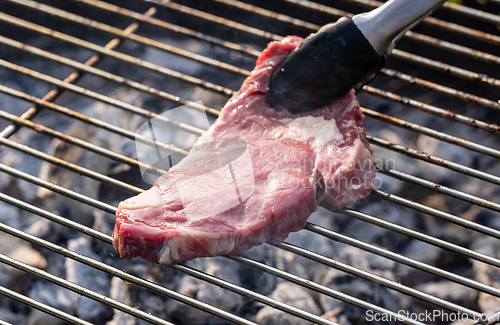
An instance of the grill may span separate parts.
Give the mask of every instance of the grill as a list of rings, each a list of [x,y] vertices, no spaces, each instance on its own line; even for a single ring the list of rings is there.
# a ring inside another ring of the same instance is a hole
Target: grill
[[[133,144],[135,128],[109,123],[98,109],[103,107],[125,118],[151,119],[162,111],[149,108],[158,104],[163,109],[191,103],[203,96],[205,105],[191,104],[215,118],[220,108],[239,86],[267,42],[280,39],[287,34],[307,35],[325,23],[379,6],[381,2],[368,0],[347,0],[319,3],[303,0],[241,1],[229,0],[191,1],[149,0],[113,3],[96,0],[52,1],[6,0],[0,3],[1,49],[0,67],[5,75],[31,81],[35,86],[9,82],[4,77],[0,89],[2,95],[0,145],[2,151],[0,200],[30,216],[37,215],[74,233],[79,232],[91,238],[95,250],[113,254],[111,235],[66,212],[23,192],[44,190],[54,197],[73,202],[75,209],[90,209],[96,214],[113,217],[119,200],[142,192],[148,186],[126,175],[139,175],[139,167],[152,168],[136,159],[126,145],[106,147],[90,136],[79,136],[64,131],[74,124],[104,132],[121,143]],[[335,222],[348,223],[355,219],[367,229],[383,229],[388,239],[386,248],[370,240],[367,234],[308,223],[302,233],[364,251],[385,261],[408,267],[420,276],[413,281],[400,281],[362,268],[354,261],[344,261],[326,256],[298,244],[271,240],[264,244],[272,254],[283,251],[302,258],[313,268],[325,267],[396,292],[429,309],[461,314],[482,324],[497,324],[499,313],[482,314],[478,302],[468,306],[417,287],[421,278],[455,283],[492,299],[500,298],[500,290],[493,281],[476,277],[471,265],[480,265],[494,271],[500,264],[499,257],[471,246],[466,238],[441,235],[437,229],[448,227],[475,239],[500,238],[493,221],[500,209],[497,186],[500,151],[494,148],[498,125],[500,71],[499,0],[491,0],[481,3],[471,0],[462,5],[449,2],[414,30],[408,32],[391,55],[389,64],[370,85],[364,86],[359,96],[367,122],[368,138],[375,150],[377,172],[382,182],[398,185],[375,189],[369,197],[328,216]],[[131,261],[120,260],[115,251],[112,264],[23,229],[1,221],[0,228],[6,238],[16,237],[47,256],[54,254],[68,261],[75,261],[170,301],[176,301],[217,317],[214,323],[227,321],[238,324],[255,324],[256,320],[243,311],[231,311],[178,291],[174,287],[130,270]],[[285,267],[251,257],[251,252],[225,257],[228,267],[246,267],[256,279],[266,276],[310,290],[317,300],[327,297],[382,315],[390,315],[394,321],[406,324],[440,323],[416,318],[296,274]],[[334,320],[271,297],[251,285],[238,284],[190,264],[178,264],[163,268],[241,296],[247,305],[263,304],[314,324],[336,324]],[[9,254],[0,254],[1,265],[12,267],[38,281],[47,281],[142,320],[155,324],[172,324],[163,317],[136,305],[85,287]],[[87,320],[46,301],[28,296],[29,289],[22,285],[0,286],[0,292],[11,305],[27,314],[35,309],[73,324],[90,324]],[[105,173],[61,156],[33,140],[27,141],[25,134],[36,134],[35,138],[57,139],[67,147],[106,161],[122,173]],[[400,253],[394,241],[417,240],[457,258],[464,264],[462,271],[445,263],[434,265]],[[101,190],[93,195],[80,191],[76,182],[56,181],[35,169],[17,167],[19,162],[7,162],[10,155],[20,155],[25,161],[58,167],[79,182],[96,181]],[[147,102],[139,103],[116,95],[116,87],[145,96]],[[199,135],[197,128],[174,121],[166,121],[170,125]],[[410,213],[427,227],[414,227],[404,222]],[[388,218],[383,209],[398,206],[399,218]],[[443,208],[427,197],[452,203],[449,209]],[[157,141],[160,146],[185,154],[185,150]],[[103,199],[102,191],[117,195],[114,199]],[[135,80],[135,70],[150,77]],[[168,60],[155,63],[156,56],[167,55]],[[448,148],[459,148],[459,155],[448,154]],[[375,205],[382,208],[372,215],[368,208]],[[16,193],[7,184],[22,184]],[[51,72],[37,72],[45,66],[53,67]],[[107,70],[106,62],[112,61],[116,69]],[[60,125],[53,122],[56,117],[61,119]],[[406,168],[412,163],[419,168]]]

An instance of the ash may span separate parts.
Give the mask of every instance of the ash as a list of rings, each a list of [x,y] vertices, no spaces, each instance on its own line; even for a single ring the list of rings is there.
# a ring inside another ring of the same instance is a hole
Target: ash
[[[110,245],[0,201],[0,222],[191,297],[261,324],[310,324],[305,321],[245,297],[184,274],[174,269],[136,259],[124,261]],[[161,318],[179,324],[227,324],[224,320],[172,299],[155,293],[4,233],[0,233],[0,253],[9,256]],[[500,310],[500,299],[307,231],[291,233],[286,241],[324,256],[471,309],[489,314]],[[192,260],[183,264],[340,324],[368,324],[365,310],[223,257]],[[310,222],[422,262],[494,287],[500,287],[500,270],[491,266],[347,216],[319,208],[310,218]],[[267,244],[244,251],[242,255],[394,312],[402,311],[418,314],[438,307]],[[22,293],[41,302],[95,324],[118,325],[139,325],[144,321],[19,270],[0,264],[0,285]],[[497,240],[398,205],[372,196],[350,205],[355,209],[382,219],[500,259],[500,244]],[[111,236],[115,216],[0,172],[0,191]],[[0,162],[87,196],[115,206],[132,194],[5,147],[0,146]],[[10,139],[83,167],[145,189],[150,186],[141,180],[140,171],[56,139],[23,128]],[[496,175],[500,174],[500,166],[495,159],[367,118],[367,132],[372,135]],[[374,158],[382,165],[496,202],[500,191],[491,184],[375,146]],[[378,173],[377,187],[382,190],[495,229],[500,228],[500,219],[490,211]],[[494,139],[483,131],[440,119],[424,113],[362,93],[357,96],[362,106],[395,116],[460,137],[495,147]],[[129,157],[136,158],[134,142],[117,135],[43,109],[33,121]],[[100,68],[191,100],[202,100],[206,106],[222,108],[226,97],[137,69],[129,69],[114,60],[104,59]],[[243,79],[125,41],[120,50],[143,59],[238,90]],[[66,92],[55,102],[133,132],[147,120],[142,117]],[[92,76],[84,76],[78,85],[157,113],[179,106],[121,86],[114,85]],[[491,117],[491,113],[467,103],[433,97],[427,92],[379,76],[372,85],[400,93],[414,92],[411,96],[418,100],[485,120]],[[65,324],[60,320],[0,295],[0,319],[15,324]],[[193,41],[162,37],[161,41],[249,69],[253,66],[254,61]],[[24,58],[6,50],[1,58],[64,79],[72,70],[35,58]],[[50,86],[10,72],[0,74],[0,83],[42,98],[50,90]],[[22,114],[30,105],[1,94],[2,110],[18,115]],[[91,56],[86,51],[68,47],[58,47],[59,54],[83,62]],[[28,39],[41,47],[48,46],[45,39]],[[264,45],[249,40],[249,46],[261,49]],[[404,69],[406,65],[395,62],[391,68]],[[431,324],[449,323],[436,318]],[[0,121],[2,129],[9,123]]]

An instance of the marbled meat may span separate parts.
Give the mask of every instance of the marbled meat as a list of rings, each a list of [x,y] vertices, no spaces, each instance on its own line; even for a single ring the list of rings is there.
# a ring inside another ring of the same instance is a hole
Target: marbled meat
[[[216,121],[205,134],[201,136],[187,157],[158,179],[152,188],[120,203],[116,215],[116,223],[113,234],[115,248],[123,258],[141,257],[146,260],[166,265],[195,258],[236,253],[263,243],[272,237],[283,241],[290,232],[303,228],[309,215],[320,205],[329,208],[340,208],[368,195],[372,191],[375,174],[370,147],[365,136],[364,118],[353,91],[328,105],[308,113],[294,114],[276,111],[265,103],[270,75],[288,53],[301,44],[302,38],[288,37],[281,41],[270,43],[259,58],[251,75],[246,79],[241,88],[226,104]]]

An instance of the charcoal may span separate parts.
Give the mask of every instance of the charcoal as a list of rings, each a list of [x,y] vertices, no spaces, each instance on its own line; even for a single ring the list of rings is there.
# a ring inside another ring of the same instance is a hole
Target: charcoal
[[[171,320],[180,324],[191,324],[195,325],[200,324],[205,324],[210,317],[210,315],[197,309],[172,299],[168,299],[166,305],[166,309],[170,319]],[[178,292],[190,297],[195,298],[197,293],[203,285],[204,283],[186,275],[179,281]]]
[[[341,314],[342,310],[342,308],[338,307],[333,310],[329,311],[322,315],[323,319],[324,318],[340,325],[351,325],[351,323],[346,316]]]
[[[435,246],[427,244],[421,241],[413,240],[406,246],[402,252],[403,255],[420,262],[425,263],[431,265],[436,265],[441,255],[442,251],[441,249]],[[421,275],[418,270],[412,267],[402,264],[398,264],[396,268],[396,274],[401,278],[411,278],[416,276],[416,274]]]
[[[97,197],[100,183],[88,177],[84,177],[65,168],[60,167],[44,161],[40,171],[39,177],[48,181],[72,190],[89,197]],[[104,174],[108,172],[109,161],[102,156],[94,155],[80,147],[74,146],[56,138],[52,142],[48,153],[56,157],[94,171]],[[79,222],[86,225],[91,225],[93,207],[87,205],[83,205],[72,199],[58,194],[49,189],[43,188],[39,188],[37,194],[38,198],[44,201],[45,206],[50,210],[63,212],[65,216],[74,219],[78,218]],[[101,141],[91,129],[80,126],[76,126],[67,131],[68,135],[88,141],[93,142],[105,148],[108,147],[107,142]]]
[[[263,295],[270,295],[276,286],[279,279],[269,273],[263,272],[253,267],[242,264],[238,266],[239,271],[238,271],[242,285]],[[276,266],[277,258],[275,252],[276,250],[270,245],[264,244],[262,245],[256,246],[244,252],[243,255],[259,262],[274,266]]]
[[[372,254],[366,254],[365,256],[368,261],[370,269],[389,270],[394,270],[398,264],[394,261],[384,257],[378,255]]]
[[[119,278],[113,277],[111,280],[110,297],[125,304],[130,305],[131,301],[128,291],[128,285]],[[136,325],[136,319],[131,315],[116,309],[113,309],[113,319],[105,324],[107,325]]]
[[[473,309],[478,296],[478,292],[472,289],[456,283],[449,281],[440,281],[438,282],[429,282],[416,286],[415,289],[426,293],[438,298],[467,307]]]
[[[50,241],[56,240],[60,231],[65,227],[61,225],[48,220],[49,219],[40,219],[30,225],[25,231],[30,235]]]
[[[19,239],[3,233],[0,233],[0,253],[8,256],[31,266],[44,269],[47,265],[45,258],[28,243]],[[2,263],[0,266],[0,285],[12,288],[22,289],[27,283],[26,278],[30,278],[30,275],[20,270]],[[20,280],[24,278],[24,282]]]
[[[2,201],[0,201],[0,223],[16,228],[20,228],[21,223],[20,216],[20,210],[11,205]]]
[[[53,307],[61,311],[72,315],[74,310],[70,291],[62,287],[52,283],[44,281],[36,281],[31,284],[29,292],[29,297],[49,306]],[[63,322],[59,319],[42,312],[35,310],[30,313],[27,323],[33,325],[58,324]]]
[[[327,287],[362,300],[390,310],[407,310],[409,306],[409,302],[408,297],[398,292],[389,289],[379,284],[373,283],[350,275],[339,270],[331,269],[324,273],[318,273],[314,280]],[[390,269],[372,269],[368,257],[368,253],[352,247],[346,247],[340,252],[339,256],[342,261],[350,265],[395,282],[396,277]],[[325,295],[321,295],[319,299],[322,309],[326,311],[332,311],[337,310],[338,319],[344,316],[351,322],[355,324],[362,324],[366,319],[366,315],[364,310],[353,306],[349,304]],[[392,268],[394,264],[388,263],[386,265]]]
[[[96,269],[71,259],[67,259],[65,264],[66,270],[67,280],[101,294],[109,296],[110,292],[110,280],[107,275]],[[111,315],[112,309],[106,305],[73,292],[71,294],[71,300],[76,309],[76,314],[81,318],[88,321],[93,322],[107,318]],[[81,237],[68,241],[68,249],[96,260],[100,260],[98,256],[91,250],[91,241],[85,237]]]
[[[38,310],[33,310],[30,314],[26,321],[25,325],[48,325],[46,324],[55,325],[64,324],[64,321],[60,319]]]
[[[140,261],[120,259],[113,247],[102,242],[84,239],[75,231],[0,201],[0,222],[63,247],[69,247],[95,259],[194,298],[264,324],[303,324],[307,322],[166,267]],[[170,298],[122,281],[50,251],[0,232],[0,253],[23,261],[51,273],[178,324],[224,324],[228,322]],[[308,231],[291,233],[287,242],[489,315],[500,310],[500,298],[476,291],[382,257],[353,248]],[[396,253],[458,274],[496,288],[500,288],[500,269],[347,216],[320,209],[308,219],[313,223],[369,243],[387,248]],[[280,278],[227,258],[194,260],[188,265],[264,295],[307,308],[312,312],[341,325],[365,324],[365,311],[338,300],[297,287]],[[392,310],[425,311],[431,305],[266,244],[244,251],[242,255]],[[0,263],[0,285],[13,289],[50,306],[100,325],[139,325],[145,322],[24,272]],[[428,215],[424,215],[372,195],[351,205],[352,208],[500,259],[500,244],[497,238],[490,238]],[[0,192],[111,235],[115,221],[115,216],[0,171]],[[2,145],[0,149],[0,163],[41,178],[114,206],[132,194]],[[497,158],[482,154],[367,117],[367,133],[391,142],[419,150],[494,175],[500,175],[500,165]],[[138,169],[112,160],[23,127],[9,139],[136,186],[146,188]],[[375,163],[499,203],[500,192],[495,185],[377,146],[373,146]],[[499,230],[500,220],[495,212],[377,172],[376,188]],[[498,139],[484,130],[449,121],[365,92],[359,92],[357,96],[362,106],[489,147],[498,148]],[[97,67],[185,99],[200,100],[209,107],[220,108],[228,98],[199,87],[186,86],[182,81],[134,68],[114,59],[103,59]],[[134,141],[43,108],[33,121],[135,159],[137,155]],[[127,40],[120,45],[119,51],[235,89],[240,86],[243,76],[230,75],[220,69],[212,69]],[[484,121],[498,124],[498,113],[425,89],[410,86],[396,79],[378,76],[371,85]],[[55,103],[134,132],[145,121],[144,117],[65,91]],[[87,74],[76,84],[156,113],[161,113],[180,105],[106,81],[102,78]],[[160,41],[248,69],[252,68],[256,60],[195,41],[168,35],[158,29],[152,37]],[[15,325],[63,325],[63,321],[0,294],[0,319]],[[2,58],[63,80],[73,69],[33,55],[26,56],[5,46],[1,50]],[[484,88],[480,83],[461,84],[457,78],[435,75],[428,69],[414,69],[410,74],[497,101],[499,91]],[[20,33],[15,39],[84,63],[93,54],[31,33],[27,40]],[[0,74],[0,84],[40,97],[53,89],[52,85],[6,70]],[[0,93],[1,110],[20,116],[34,104]],[[229,30],[219,35],[218,30],[206,32],[262,51],[266,43],[264,39],[255,40]],[[249,25],[284,35],[295,32],[272,21],[258,20]],[[101,45],[110,40],[109,35],[95,36],[86,29],[57,27],[59,31],[86,35]],[[129,24],[121,17],[105,16],[102,21],[121,28]],[[408,64],[391,60],[389,68],[408,72]],[[473,64],[470,71],[492,74],[491,64],[483,67]],[[289,7],[291,17],[306,14],[302,9]],[[168,18],[185,25],[185,18],[172,13]],[[190,24],[203,31],[202,20],[194,19]],[[233,18],[249,24],[252,15]],[[11,122],[0,118],[0,131]],[[437,59],[447,61],[443,54],[431,52]],[[452,323],[452,325],[472,325],[473,321]],[[266,2],[251,0],[255,4],[266,7]],[[46,19],[57,23],[57,19],[47,14]],[[485,26],[469,21],[481,30]],[[400,45],[412,51],[408,42]]]
[[[16,313],[6,308],[0,307],[0,320],[13,324],[20,324],[24,323],[24,318],[22,314]]]
[[[231,311],[243,304],[243,297],[240,295],[186,275],[180,281],[177,291],[183,294],[227,311]],[[237,285],[242,285],[238,273],[238,268],[232,265],[227,259],[220,257],[214,258],[198,259],[187,263],[190,265],[216,277],[221,278]],[[213,322],[211,315],[200,310],[174,300],[168,300],[167,305],[167,314],[183,324],[204,324],[207,322]]]
[[[474,279],[477,281],[495,288],[500,288],[500,272],[498,268],[475,260],[472,260]],[[472,249],[495,258],[500,258],[500,244],[497,238],[485,237],[475,241],[472,246]],[[479,310],[487,315],[497,312],[500,308],[500,298],[481,292],[480,291],[477,303],[478,303]]]
[[[315,315],[321,315],[322,313],[321,309],[316,303],[308,291],[297,285],[283,282],[279,284],[271,295],[272,298]],[[313,324],[302,319],[268,306],[261,309],[257,314],[256,319],[257,323],[265,325],[285,324],[292,325],[298,325]]]

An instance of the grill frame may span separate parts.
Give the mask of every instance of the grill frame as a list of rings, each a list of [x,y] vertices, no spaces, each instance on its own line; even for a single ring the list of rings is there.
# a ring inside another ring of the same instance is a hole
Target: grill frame
[[[0,85],[0,91],[31,102],[40,107],[52,109],[87,122],[94,122],[100,127],[109,129],[129,138],[134,138],[135,134],[129,131],[118,129],[51,102],[56,99],[61,89],[69,90],[121,108],[130,110],[148,117],[154,117],[150,113],[132,105],[114,100],[104,95],[94,94],[71,85],[76,82],[82,71],[104,76],[108,79],[180,104],[188,102],[175,96],[129,80],[92,68],[99,60],[99,56],[95,56],[85,63],[85,67],[74,62],[66,62],[80,71],[68,77],[66,82],[61,82],[27,69],[0,61],[1,67],[13,70],[52,84],[59,88],[46,95],[42,100],[29,95]],[[109,152],[78,139],[47,129],[30,121],[39,110],[34,106],[19,117],[2,113],[0,117],[15,123],[8,127],[0,133],[0,144],[16,149],[105,183],[110,184],[135,194],[140,193],[141,189],[48,155],[8,139],[12,135],[23,125],[51,135],[135,167],[139,166],[140,162]],[[358,246],[402,263],[414,266],[418,264],[420,268],[462,284],[488,291],[500,298],[500,291],[446,272],[404,257],[396,257],[388,251],[369,244],[363,244],[352,238],[344,238],[339,234],[309,223],[307,223],[306,230]],[[363,90],[370,94],[461,123],[480,128],[488,132],[500,133],[498,126],[476,120],[442,109],[366,85]],[[110,56],[122,59],[126,62],[136,64],[169,77],[177,78],[227,96],[233,95],[233,90],[142,61],[131,59],[114,50],[121,43],[117,37],[104,47],[98,47],[94,44],[87,44],[89,48],[104,56]],[[340,213],[422,240],[449,250],[459,251],[465,255],[495,266],[500,266],[500,260],[461,248],[456,245],[438,240],[417,232],[350,209],[343,209]],[[500,178],[474,169],[371,136],[368,138],[372,144],[388,148],[397,152],[460,172],[473,177],[485,180],[494,184],[500,184]],[[310,283],[293,275],[242,256],[229,256],[228,258],[254,267],[347,302],[383,313],[391,313],[384,309],[342,294],[336,291]],[[500,155],[499,151],[405,121],[364,108],[363,112],[368,116],[378,118],[390,123],[489,155],[496,158]],[[173,268],[203,280],[239,293],[312,321],[330,323],[316,318],[312,314],[308,315],[268,298],[202,272],[182,265],[174,265]],[[377,166],[379,172],[433,189],[438,193],[452,196],[494,211],[500,211],[499,204],[410,175],[388,168]],[[376,196],[433,216],[457,223],[500,239],[500,232],[457,217],[386,192],[375,190]],[[465,100],[472,101],[476,104],[496,110],[500,110],[500,104],[490,100],[461,92],[398,72],[385,69],[382,74]],[[474,317],[480,317],[480,313],[443,301],[435,300],[432,296],[412,291],[413,289],[383,280],[372,274],[366,274],[345,264],[323,260],[323,263],[329,263],[331,267],[340,266],[343,270],[363,276],[373,282],[380,283],[411,295],[422,297],[424,301],[433,302],[443,307],[462,312]],[[106,204],[51,183],[44,181],[37,177],[16,170],[0,163],[0,171],[7,173],[75,199],[114,214],[115,208]],[[413,55],[397,49],[393,55],[398,58],[441,70],[448,70],[452,75],[471,79],[496,87],[500,86],[499,80]],[[111,237],[78,224],[70,223],[66,219],[50,213],[40,211],[35,207],[0,193],[1,200],[66,225],[109,243]],[[257,53],[247,48],[242,47],[185,29],[183,34],[233,50],[253,58]],[[2,21],[37,29],[39,33],[45,34],[62,40],[75,42],[75,40],[60,33],[37,27],[32,24],[8,17],[0,12],[0,17]],[[280,36],[223,19],[216,18],[218,23],[269,39],[280,40]],[[0,230],[50,249],[50,243],[0,224]],[[152,23],[167,28],[167,26],[152,18],[157,9],[151,8],[144,14],[133,17],[142,23]],[[312,29],[318,26],[279,14],[272,19]],[[0,256],[0,261],[28,272],[32,272],[38,276],[43,274],[20,262],[11,260],[7,257]],[[486,53],[473,53],[463,48],[458,48],[461,53],[482,60],[500,62],[500,58]],[[134,23],[122,31],[113,30],[112,35],[127,39],[139,28],[139,23]],[[248,75],[248,71],[243,69],[236,70],[229,66],[202,59],[197,61],[243,75]],[[254,7],[242,7],[239,2],[231,1],[213,0],[234,5],[235,7],[261,15],[268,15],[270,11],[258,10]],[[241,324],[250,323],[238,317],[210,307],[208,311],[229,320],[236,320]],[[271,241],[271,245],[308,256],[307,252],[290,244]],[[173,2],[147,1],[172,10],[187,11],[186,7]],[[35,2],[26,0],[9,0],[9,2],[39,10],[46,7],[38,5],[34,7]],[[310,9],[319,10],[326,9],[322,6],[312,7],[312,2],[306,1],[283,0],[283,1],[302,5]],[[427,23],[446,28],[452,26],[429,16]],[[190,15],[213,19],[213,15],[189,9]],[[489,42],[497,43],[495,35],[483,35],[471,33]],[[375,1],[349,0],[369,6],[381,4]],[[15,299],[24,299],[2,287],[2,294],[9,295]],[[166,50],[165,46],[142,39],[140,41],[149,46],[154,44],[162,50]],[[17,45],[12,47],[21,49],[26,52],[34,53],[36,49]],[[217,110],[207,107],[198,107],[212,115],[217,115]],[[25,299],[24,301],[36,308],[45,308],[40,304]],[[477,12],[460,10],[459,12],[477,18]],[[448,3],[445,9],[455,11],[462,9]],[[125,274],[119,273],[122,279],[139,281]],[[52,249],[66,256],[73,254],[68,252],[62,253],[61,248],[53,247]],[[95,5],[100,3],[93,0],[85,0],[86,5]],[[408,319],[402,322],[410,325],[419,323]],[[437,43],[427,39],[429,44],[449,45],[444,42]],[[75,15],[69,15],[65,18],[77,22]],[[86,294],[85,289],[74,288],[78,293]],[[499,22],[488,15],[487,21],[497,23]],[[488,323],[494,321],[496,315],[490,315]],[[99,9],[108,10],[112,9],[101,4]],[[411,32],[409,37],[423,39]],[[61,281],[47,276],[47,281]],[[113,305],[133,313],[124,306]],[[309,258],[322,259],[310,253]],[[198,308],[204,308],[195,302],[190,301]],[[458,47],[451,47],[455,52]],[[464,32],[462,27],[457,31]],[[141,315],[151,320],[147,315]],[[333,15],[339,14],[335,10]],[[3,45],[5,40],[1,38]],[[45,312],[51,312],[46,308]]]

